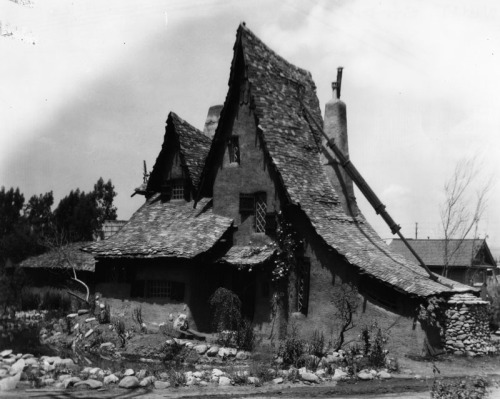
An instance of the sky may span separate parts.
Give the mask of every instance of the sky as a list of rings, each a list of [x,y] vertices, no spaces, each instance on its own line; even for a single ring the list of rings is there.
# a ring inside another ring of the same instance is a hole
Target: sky
[[[336,79],[336,68],[343,65],[342,99],[347,105],[350,158],[408,237],[419,237],[442,238],[439,209],[445,198],[444,185],[461,159],[475,158],[479,170],[470,194],[491,180],[488,207],[477,229],[478,237],[486,237],[495,257],[500,257],[500,183],[500,113],[499,105],[500,83],[500,5],[497,1],[433,0],[327,1],[283,0],[147,0],[0,0],[0,186],[19,187],[26,197],[53,190],[56,203],[73,189],[91,190],[99,177],[112,180],[118,195],[115,199],[119,219],[128,219],[142,203],[143,196],[129,197],[142,182],[142,160],[151,169],[161,148],[168,111],[172,111],[202,130],[209,106],[224,103],[236,30],[242,21],[271,48],[292,63],[312,72],[322,109],[331,96],[331,82]],[[383,238],[391,238],[390,231],[358,192],[357,198],[363,213]]]

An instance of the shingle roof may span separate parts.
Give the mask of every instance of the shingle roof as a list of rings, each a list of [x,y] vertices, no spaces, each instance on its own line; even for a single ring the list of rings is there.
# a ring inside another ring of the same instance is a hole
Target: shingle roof
[[[95,272],[95,261],[93,256],[80,250],[84,246],[88,245],[92,242],[77,242],[65,245],[60,248],[51,250],[43,254],[29,258],[20,263],[19,266],[25,268],[31,268],[70,269],[73,267],[79,271],[84,271]],[[71,266],[69,265],[67,260],[71,261]]]
[[[211,199],[203,199],[194,210],[192,202],[176,201],[163,202],[159,194],[155,194],[133,215],[128,223],[117,233],[108,239],[91,244],[83,249],[98,257],[136,257],[147,258],[168,257],[191,258],[209,250],[229,228],[232,223],[232,219],[212,214]]]
[[[320,133],[302,110],[299,97],[317,122],[322,126],[322,120],[315,86],[310,73],[292,65],[272,51],[245,26],[241,24],[238,30],[232,69],[235,74],[235,61],[240,47],[243,55],[248,79],[250,83],[252,102],[264,145],[292,203],[299,205],[308,217],[316,231],[326,243],[342,255],[352,264],[358,267],[362,273],[367,273],[399,290],[420,296],[428,296],[445,292],[472,291],[470,287],[442,278],[448,284],[452,284],[454,288],[450,288],[431,280],[425,271],[418,265],[390,252],[387,246],[367,222],[361,214],[355,219],[345,214],[336,193],[323,170],[319,156]]]
[[[220,260],[220,261],[234,265],[241,266],[253,266],[264,262],[271,258],[272,255],[276,252],[275,248],[266,246],[262,247],[246,246],[232,246],[229,250]]]
[[[494,266],[495,263],[486,247],[486,241],[483,239],[469,239],[461,240],[453,239],[448,241],[448,253],[450,257],[449,266],[454,267],[460,266],[464,267],[468,267],[472,265],[472,260],[475,259],[474,265],[487,265]],[[442,239],[413,239],[409,241],[412,247],[427,265],[432,266],[444,266],[446,240]],[[411,261],[415,261],[414,257],[401,240],[395,239],[388,245],[392,250],[402,255],[407,259]],[[477,259],[478,254],[481,249],[484,249],[485,259]]]
[[[151,173],[150,182],[163,175],[166,169],[164,164],[166,155],[169,150],[168,146],[173,144],[177,140],[172,140],[171,134],[174,134],[178,140],[181,159],[190,180],[194,188],[198,187],[199,181],[203,166],[211,144],[211,139],[173,112],[170,112],[167,119],[167,126],[162,147]],[[144,185],[135,190],[139,190],[146,191]],[[148,189],[151,190],[151,184],[148,184]]]

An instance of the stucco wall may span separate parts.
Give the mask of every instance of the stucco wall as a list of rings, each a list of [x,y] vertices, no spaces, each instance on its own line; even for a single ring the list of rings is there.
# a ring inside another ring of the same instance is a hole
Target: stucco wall
[[[247,104],[242,104],[234,116],[234,122],[231,130],[224,132],[226,141],[232,134],[238,136],[240,149],[240,163],[230,163],[226,145],[222,164],[218,165],[218,169],[214,184],[213,195],[214,213],[233,218],[237,229],[233,237],[235,245],[246,245],[251,241],[265,240],[265,235],[261,233],[254,233],[254,220],[252,215],[242,220],[239,210],[239,200],[240,194],[252,194],[258,192],[266,192],[267,202],[267,212],[272,212],[279,209],[279,202],[276,194],[275,185],[271,177],[258,137],[253,112]]]

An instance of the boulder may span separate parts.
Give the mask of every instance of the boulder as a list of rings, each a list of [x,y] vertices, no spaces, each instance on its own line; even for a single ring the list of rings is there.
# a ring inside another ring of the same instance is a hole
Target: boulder
[[[4,358],[12,354],[13,351],[9,349],[5,350],[4,349],[1,353],[0,351],[0,357],[3,357]]]
[[[231,381],[228,377],[222,376],[220,376],[218,382],[220,386],[227,386],[231,385]]]
[[[248,383],[256,385],[259,385],[260,383],[260,381],[258,377],[251,376],[247,378]]]
[[[130,369],[125,370],[124,374],[122,375],[127,376],[132,376],[136,373],[135,372],[134,370],[129,368]]]
[[[170,387],[170,382],[159,381],[155,381],[154,384],[155,389],[165,389]]]
[[[392,375],[386,371],[385,370],[381,370],[383,371],[378,372],[377,376],[382,379],[388,379],[392,378]]]
[[[202,355],[206,353],[208,349],[208,346],[203,344],[199,345],[194,346],[194,350],[200,355]]]
[[[348,374],[344,371],[340,369],[335,369],[335,371],[333,374],[332,380],[335,381],[345,380],[345,379],[349,378],[349,374]]]
[[[144,378],[140,381],[139,386],[143,387],[147,387],[153,383],[155,381],[154,376],[149,376]]]
[[[73,377],[69,374],[62,374],[58,376],[58,381],[61,382],[65,381],[65,380],[70,378]]]
[[[273,384],[282,384],[283,382],[283,378],[279,377],[280,378],[276,378],[272,380]]]
[[[319,377],[316,375],[312,373],[308,372],[304,372],[300,374],[301,379],[308,382],[317,383],[319,382]]]
[[[64,387],[67,388],[70,386],[74,385],[74,384],[79,382],[82,380],[78,377],[70,377],[72,378],[65,379],[63,382]]]
[[[124,388],[130,389],[135,388],[139,386],[139,381],[137,378],[137,377],[129,375],[129,376],[124,377],[119,383],[119,387]]]
[[[23,371],[26,365],[24,359],[18,359],[11,367],[9,373],[12,375],[14,375]]]
[[[8,365],[13,365],[16,361],[17,359],[14,357],[9,357],[7,358],[3,358],[3,363],[7,364]]]
[[[14,390],[19,382],[21,378],[21,373],[18,373],[17,375],[10,377],[3,378],[0,382],[0,391],[7,391]]]
[[[224,372],[219,369],[213,369],[212,372],[212,376],[215,377],[219,377],[225,374],[224,373]]]
[[[147,370],[143,369],[142,369],[136,374],[138,375],[136,375],[139,380],[143,380],[146,376],[147,374]]]
[[[87,387],[91,389],[98,389],[102,387],[103,385],[104,384],[100,381],[92,379],[88,379],[88,380],[77,382],[73,385],[76,387],[78,387],[82,386]]]
[[[112,374],[105,377],[104,377],[103,381],[105,385],[114,384],[112,383],[116,383],[120,380],[119,379],[116,375]]]
[[[27,359],[34,358],[34,355],[32,354],[26,353],[28,354],[24,354],[22,357],[22,359],[26,359],[25,360]]]
[[[101,371],[101,368],[97,367],[93,367],[95,368],[91,368],[89,371],[89,374],[97,375],[98,372]]]
[[[211,347],[210,348],[206,353],[207,356],[212,357],[216,356],[217,355],[219,351],[219,347],[215,345]]]
[[[245,351],[239,351],[238,353],[237,351],[236,358],[238,360],[246,360],[250,357],[250,353]]]
[[[374,378],[373,374],[366,370],[363,370],[357,374],[357,377],[362,380],[371,380]]]

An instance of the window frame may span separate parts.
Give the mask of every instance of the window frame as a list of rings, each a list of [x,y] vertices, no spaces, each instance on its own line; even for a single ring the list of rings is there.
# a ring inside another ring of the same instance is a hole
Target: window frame
[[[238,164],[238,166],[241,162],[241,154],[239,142],[239,136],[237,135],[233,135],[228,138],[227,145],[228,155],[230,164]]]

